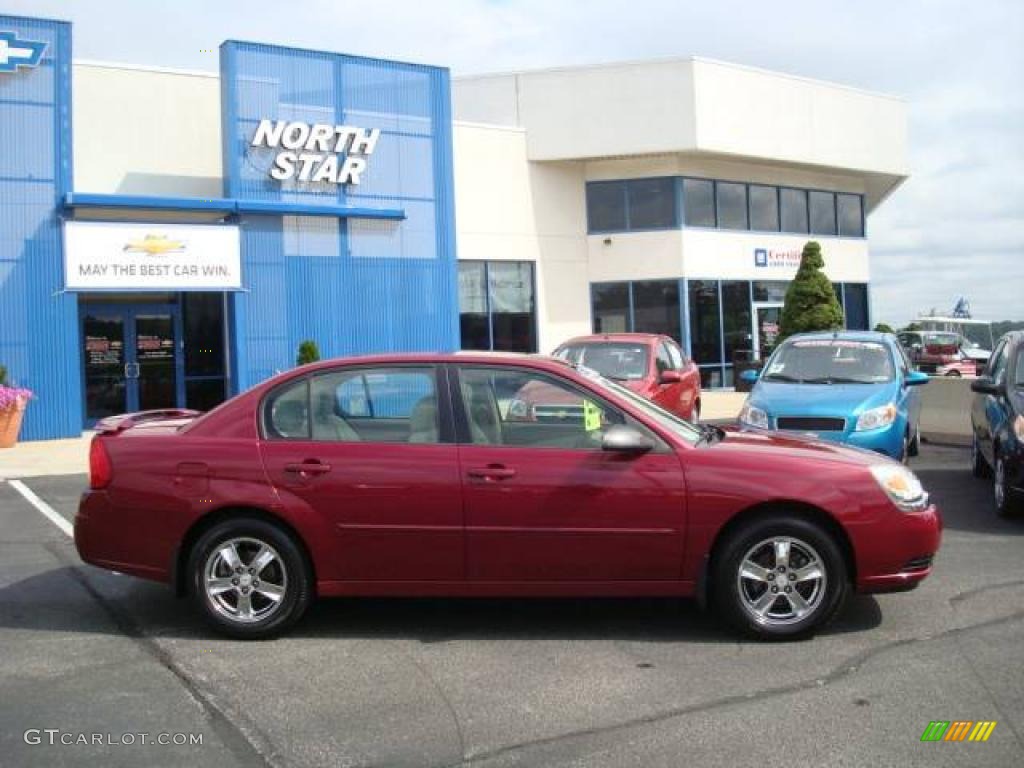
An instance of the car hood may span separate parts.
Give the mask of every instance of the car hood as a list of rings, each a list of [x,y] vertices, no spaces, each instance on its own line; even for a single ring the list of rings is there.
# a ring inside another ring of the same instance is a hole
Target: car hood
[[[822,416],[830,415],[845,416],[854,415],[893,401],[896,393],[895,382],[876,384],[805,384],[759,381],[750,396],[750,402],[773,416],[783,415]]]
[[[811,460],[865,467],[894,461],[881,454],[845,445],[816,439],[799,434],[778,432],[735,426],[724,427],[724,439],[711,444],[717,451],[724,453],[763,454],[762,458],[767,463],[775,459],[786,458],[800,461]]]

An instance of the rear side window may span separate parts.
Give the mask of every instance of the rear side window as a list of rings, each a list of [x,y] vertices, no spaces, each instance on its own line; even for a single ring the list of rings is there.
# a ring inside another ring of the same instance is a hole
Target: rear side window
[[[308,384],[308,379],[302,379],[291,384],[284,385],[272,391],[265,400],[263,410],[264,432],[268,439],[303,439],[308,440],[310,436]]]
[[[431,367],[400,367],[396,368],[372,368],[344,370],[316,376],[312,379],[310,395],[312,434],[314,440],[346,442],[439,443],[439,427],[435,369]]]

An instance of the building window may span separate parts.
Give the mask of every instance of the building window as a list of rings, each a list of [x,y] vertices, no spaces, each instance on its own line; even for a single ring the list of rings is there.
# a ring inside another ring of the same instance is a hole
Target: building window
[[[779,231],[779,212],[778,191],[776,187],[757,185],[750,185],[749,192],[750,227],[754,231]]]
[[[488,262],[490,308],[492,329],[492,349],[504,351],[533,352],[537,351],[533,262]]]
[[[746,281],[721,281],[722,311],[724,326],[723,336],[725,351],[725,364],[734,364],[737,353],[752,352],[752,328],[750,294],[750,283]]]
[[[685,222],[687,226],[716,227],[714,185],[712,181],[688,178],[683,180]]]
[[[592,298],[592,305],[593,327],[595,333],[610,333],[627,332],[631,329],[630,314],[629,283],[614,283],[612,284],[596,284],[591,286]]]
[[[678,227],[676,196],[676,180],[672,178],[633,179],[627,183],[628,205],[628,226],[629,230],[646,229],[663,229]]]
[[[752,286],[753,290],[753,300],[757,302],[776,302],[783,303],[790,283],[785,281],[755,281]]]
[[[660,177],[615,181],[588,182],[587,187],[587,204],[588,232],[595,233],[678,228],[677,180],[672,177]]]
[[[489,317],[486,284],[486,263],[481,261],[459,261],[458,266],[461,348],[466,349],[490,349]]]
[[[847,283],[843,285],[845,325],[848,330],[869,330],[869,323],[868,289],[866,284],[859,284]]]
[[[606,232],[625,231],[627,227],[626,200],[626,187],[624,181],[613,181],[609,182],[591,182],[586,185],[586,193],[588,228],[588,232]]]
[[[864,222],[861,196],[852,194],[837,194],[837,209],[839,229],[839,235],[846,237],[864,237]]]
[[[227,395],[227,380],[225,367],[226,353],[224,315],[224,298],[222,293],[195,292],[181,294],[184,354],[185,406],[200,411],[207,411],[224,401]]]
[[[689,313],[691,357],[699,364],[721,363],[721,330],[718,285],[717,280],[690,280],[688,284]]]
[[[718,226],[723,229],[744,230],[749,229],[748,220],[747,197],[746,185],[737,183],[716,182],[716,193]]]
[[[837,235],[836,221],[835,194],[830,192],[812,191],[809,194],[810,226],[810,234],[823,235]]]
[[[534,266],[532,262],[496,261],[459,261],[459,289],[461,345],[463,349],[533,352],[537,351],[536,324],[536,307],[534,285]]]
[[[803,234],[808,232],[807,191],[789,188],[782,188],[780,192],[781,214],[781,228],[782,232]]]
[[[633,321],[631,330],[635,332],[667,335],[678,341],[681,339],[679,281],[674,280],[636,282],[632,283],[633,303]]]

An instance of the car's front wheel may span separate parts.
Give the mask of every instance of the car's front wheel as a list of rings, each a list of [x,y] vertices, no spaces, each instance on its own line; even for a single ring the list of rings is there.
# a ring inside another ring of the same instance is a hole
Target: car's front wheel
[[[218,524],[202,535],[193,547],[189,561],[191,592],[204,616],[220,631],[238,639],[261,639],[280,633],[300,618],[311,600],[311,579],[305,557],[291,536],[275,525],[256,518],[234,518]]]
[[[847,571],[843,555],[831,535],[814,523],[797,517],[774,515],[750,522],[731,534],[716,557],[713,572],[713,586],[716,608],[729,623],[747,634],[764,639],[793,639],[809,635],[833,617],[843,602],[849,589]]]
[[[972,473],[975,478],[983,478],[988,477],[990,473],[990,469],[980,449],[978,438],[972,435],[971,454],[971,461]]]
[[[1018,502],[1010,486],[1006,459],[996,451],[993,472],[993,479],[994,501],[997,514],[1002,517],[1008,517],[1018,512]]]

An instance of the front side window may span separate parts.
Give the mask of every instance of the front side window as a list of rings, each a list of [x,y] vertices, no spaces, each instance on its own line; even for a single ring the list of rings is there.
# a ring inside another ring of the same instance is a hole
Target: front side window
[[[680,349],[676,344],[668,342],[663,342],[669,354],[669,356],[672,362],[672,368],[676,370],[681,370],[684,366],[684,356]]]
[[[575,365],[596,371],[607,378],[619,381],[637,381],[645,378],[648,370],[648,347],[644,344],[625,342],[584,342],[565,345],[556,350],[555,355]]]
[[[601,450],[604,431],[612,425],[625,423],[625,416],[619,411],[573,387],[550,376],[526,370],[464,367],[459,371],[459,386],[470,438],[472,444],[520,447],[589,450]]]
[[[993,353],[988,364],[987,375],[994,381],[998,383],[1002,379],[1006,369],[1007,345],[1005,341],[998,344],[996,349]]]
[[[659,343],[657,346],[656,359],[656,365],[658,373],[660,374],[666,371],[674,369],[672,359],[664,343]]]
[[[438,443],[440,436],[435,371],[433,367],[401,367],[397,368],[362,368],[342,370],[314,376],[310,386],[310,399],[312,434],[314,440],[342,442],[407,443]]]
[[[764,381],[785,382],[803,384],[870,384],[886,382],[892,380],[894,373],[892,358],[887,348],[882,343],[839,339],[807,339],[784,343],[770,359],[763,376]]]
[[[1013,383],[1014,387],[1024,387],[1024,347],[1018,347],[1015,372]]]

